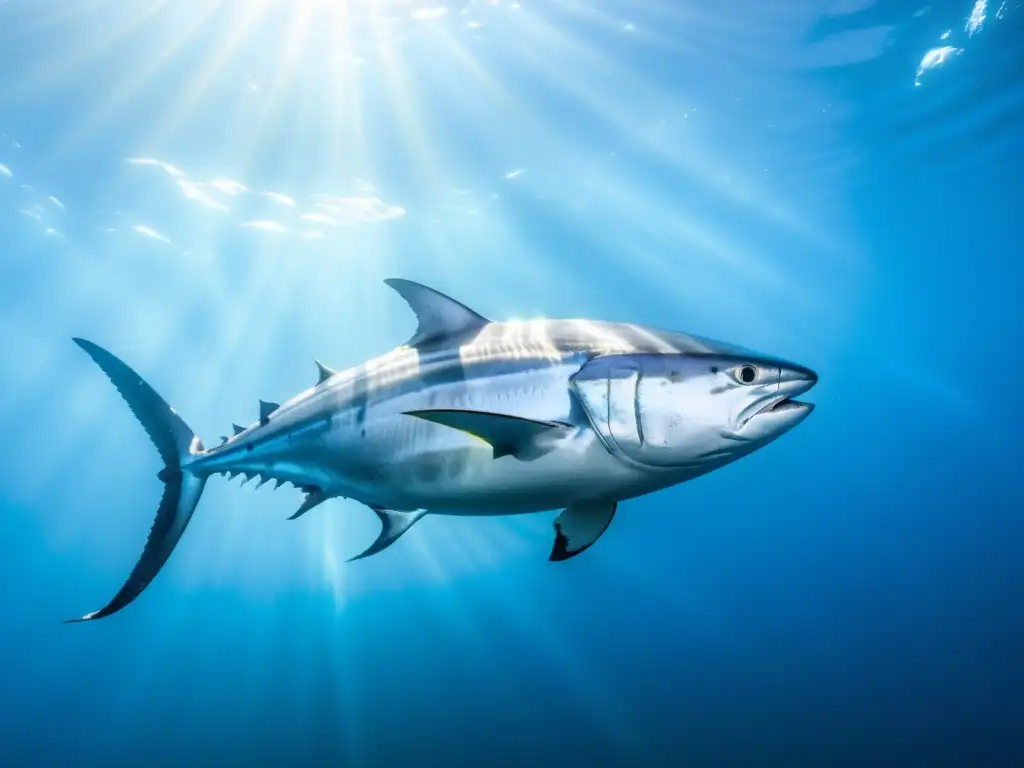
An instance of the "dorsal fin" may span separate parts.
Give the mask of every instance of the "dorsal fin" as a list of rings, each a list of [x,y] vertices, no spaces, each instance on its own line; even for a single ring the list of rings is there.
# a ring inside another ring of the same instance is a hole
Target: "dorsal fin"
[[[232,424],[231,427],[235,432],[236,435],[239,435],[245,432],[245,427],[241,427],[236,424]]]
[[[384,281],[405,299],[417,317],[418,323],[417,331],[405,345],[411,347],[416,347],[424,344],[467,335],[487,325],[490,321],[457,301],[433,289],[415,282],[398,278],[392,278]]]
[[[336,371],[324,365],[319,360],[313,359],[318,369],[318,374],[319,378],[317,384],[321,384],[337,373]]]
[[[261,425],[265,425],[267,422],[271,414],[277,410],[280,406],[276,403],[260,400],[259,403],[259,418]]]

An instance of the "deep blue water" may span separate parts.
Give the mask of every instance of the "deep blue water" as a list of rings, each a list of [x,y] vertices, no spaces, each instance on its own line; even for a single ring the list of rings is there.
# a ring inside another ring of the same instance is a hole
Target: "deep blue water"
[[[743,0],[707,3],[527,0],[456,3],[258,0],[0,0],[0,429],[5,447],[0,465],[0,765],[1007,765],[1024,760],[1021,424],[1024,147],[1024,8],[1018,3],[957,1]],[[599,543],[567,564],[548,563],[554,512],[514,518],[427,518],[382,555],[346,565],[377,533],[376,517],[353,502],[334,501],[291,523],[300,494],[213,481],[175,554],[149,589],[125,611],[94,624],[61,624],[109,600],[140,553],[160,494],[158,457],[110,384],[69,339],[81,335],[110,348],[138,369],[207,441],[256,416],[257,399],[282,400],[313,383],[314,356],[339,369],[390,349],[412,333],[412,314],[380,280],[397,275],[423,281],[492,317],[596,317],[690,331],[797,360],[820,373],[812,418],[764,450],[693,482],[625,504]]]

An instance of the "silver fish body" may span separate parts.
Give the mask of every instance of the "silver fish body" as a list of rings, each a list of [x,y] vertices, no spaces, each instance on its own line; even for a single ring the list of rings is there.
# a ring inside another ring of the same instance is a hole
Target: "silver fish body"
[[[609,525],[619,502],[683,482],[722,466],[770,442],[806,418],[813,407],[790,399],[814,385],[817,376],[805,368],[700,337],[631,325],[585,320],[492,322],[446,296],[409,280],[387,282],[409,302],[419,321],[418,331],[405,346],[348,370],[335,373],[318,362],[319,382],[282,405],[261,402],[260,419],[208,450],[147,384],[114,356],[89,342],[77,340],[115,383],[156,444],[168,467],[160,474],[167,488],[148,545],[128,582],[110,604],[82,619],[100,618],[122,608],[143,590],[166,560],[192,514],[207,477],[220,473],[293,483],[308,494],[295,518],[333,497],[354,498],[374,510],[382,520],[382,534],[360,558],[383,550],[425,514],[505,515],[565,508],[555,523],[556,535],[551,560],[566,560],[591,546]]]

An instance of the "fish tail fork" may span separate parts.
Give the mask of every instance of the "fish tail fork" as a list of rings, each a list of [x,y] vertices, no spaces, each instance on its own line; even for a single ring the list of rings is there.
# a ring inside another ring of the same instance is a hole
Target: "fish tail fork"
[[[111,353],[87,340],[75,338],[75,342],[90,356],[110,379],[154,443],[165,465],[158,475],[165,487],[151,531],[141,556],[125,583],[105,607],[68,622],[90,621],[108,616],[130,604],[150,583],[170,556],[195,510],[205,485],[206,477],[189,472],[187,467],[190,458],[203,450],[200,440],[170,406],[137,373]]]

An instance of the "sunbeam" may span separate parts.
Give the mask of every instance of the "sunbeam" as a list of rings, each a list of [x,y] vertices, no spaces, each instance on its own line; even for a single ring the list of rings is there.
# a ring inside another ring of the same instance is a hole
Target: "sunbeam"
[[[202,29],[217,8],[216,0],[206,0],[199,13],[191,13],[181,21],[160,19],[161,14],[170,12],[171,6],[162,2],[149,10],[149,15],[134,21],[125,30],[119,31],[116,38],[110,41],[104,48],[116,49],[117,44],[124,41],[131,42],[131,32],[140,26],[163,22],[171,31],[171,36],[165,39],[157,51],[147,51],[146,63],[118,80],[117,88],[106,95],[98,94],[89,117],[70,131],[58,145],[52,148],[52,162],[59,162],[69,153],[79,149],[82,142],[86,140],[94,133],[109,128],[111,123],[120,117],[124,120],[124,112],[143,89],[151,86],[155,75],[166,69],[181,47],[190,42],[195,34]]]

